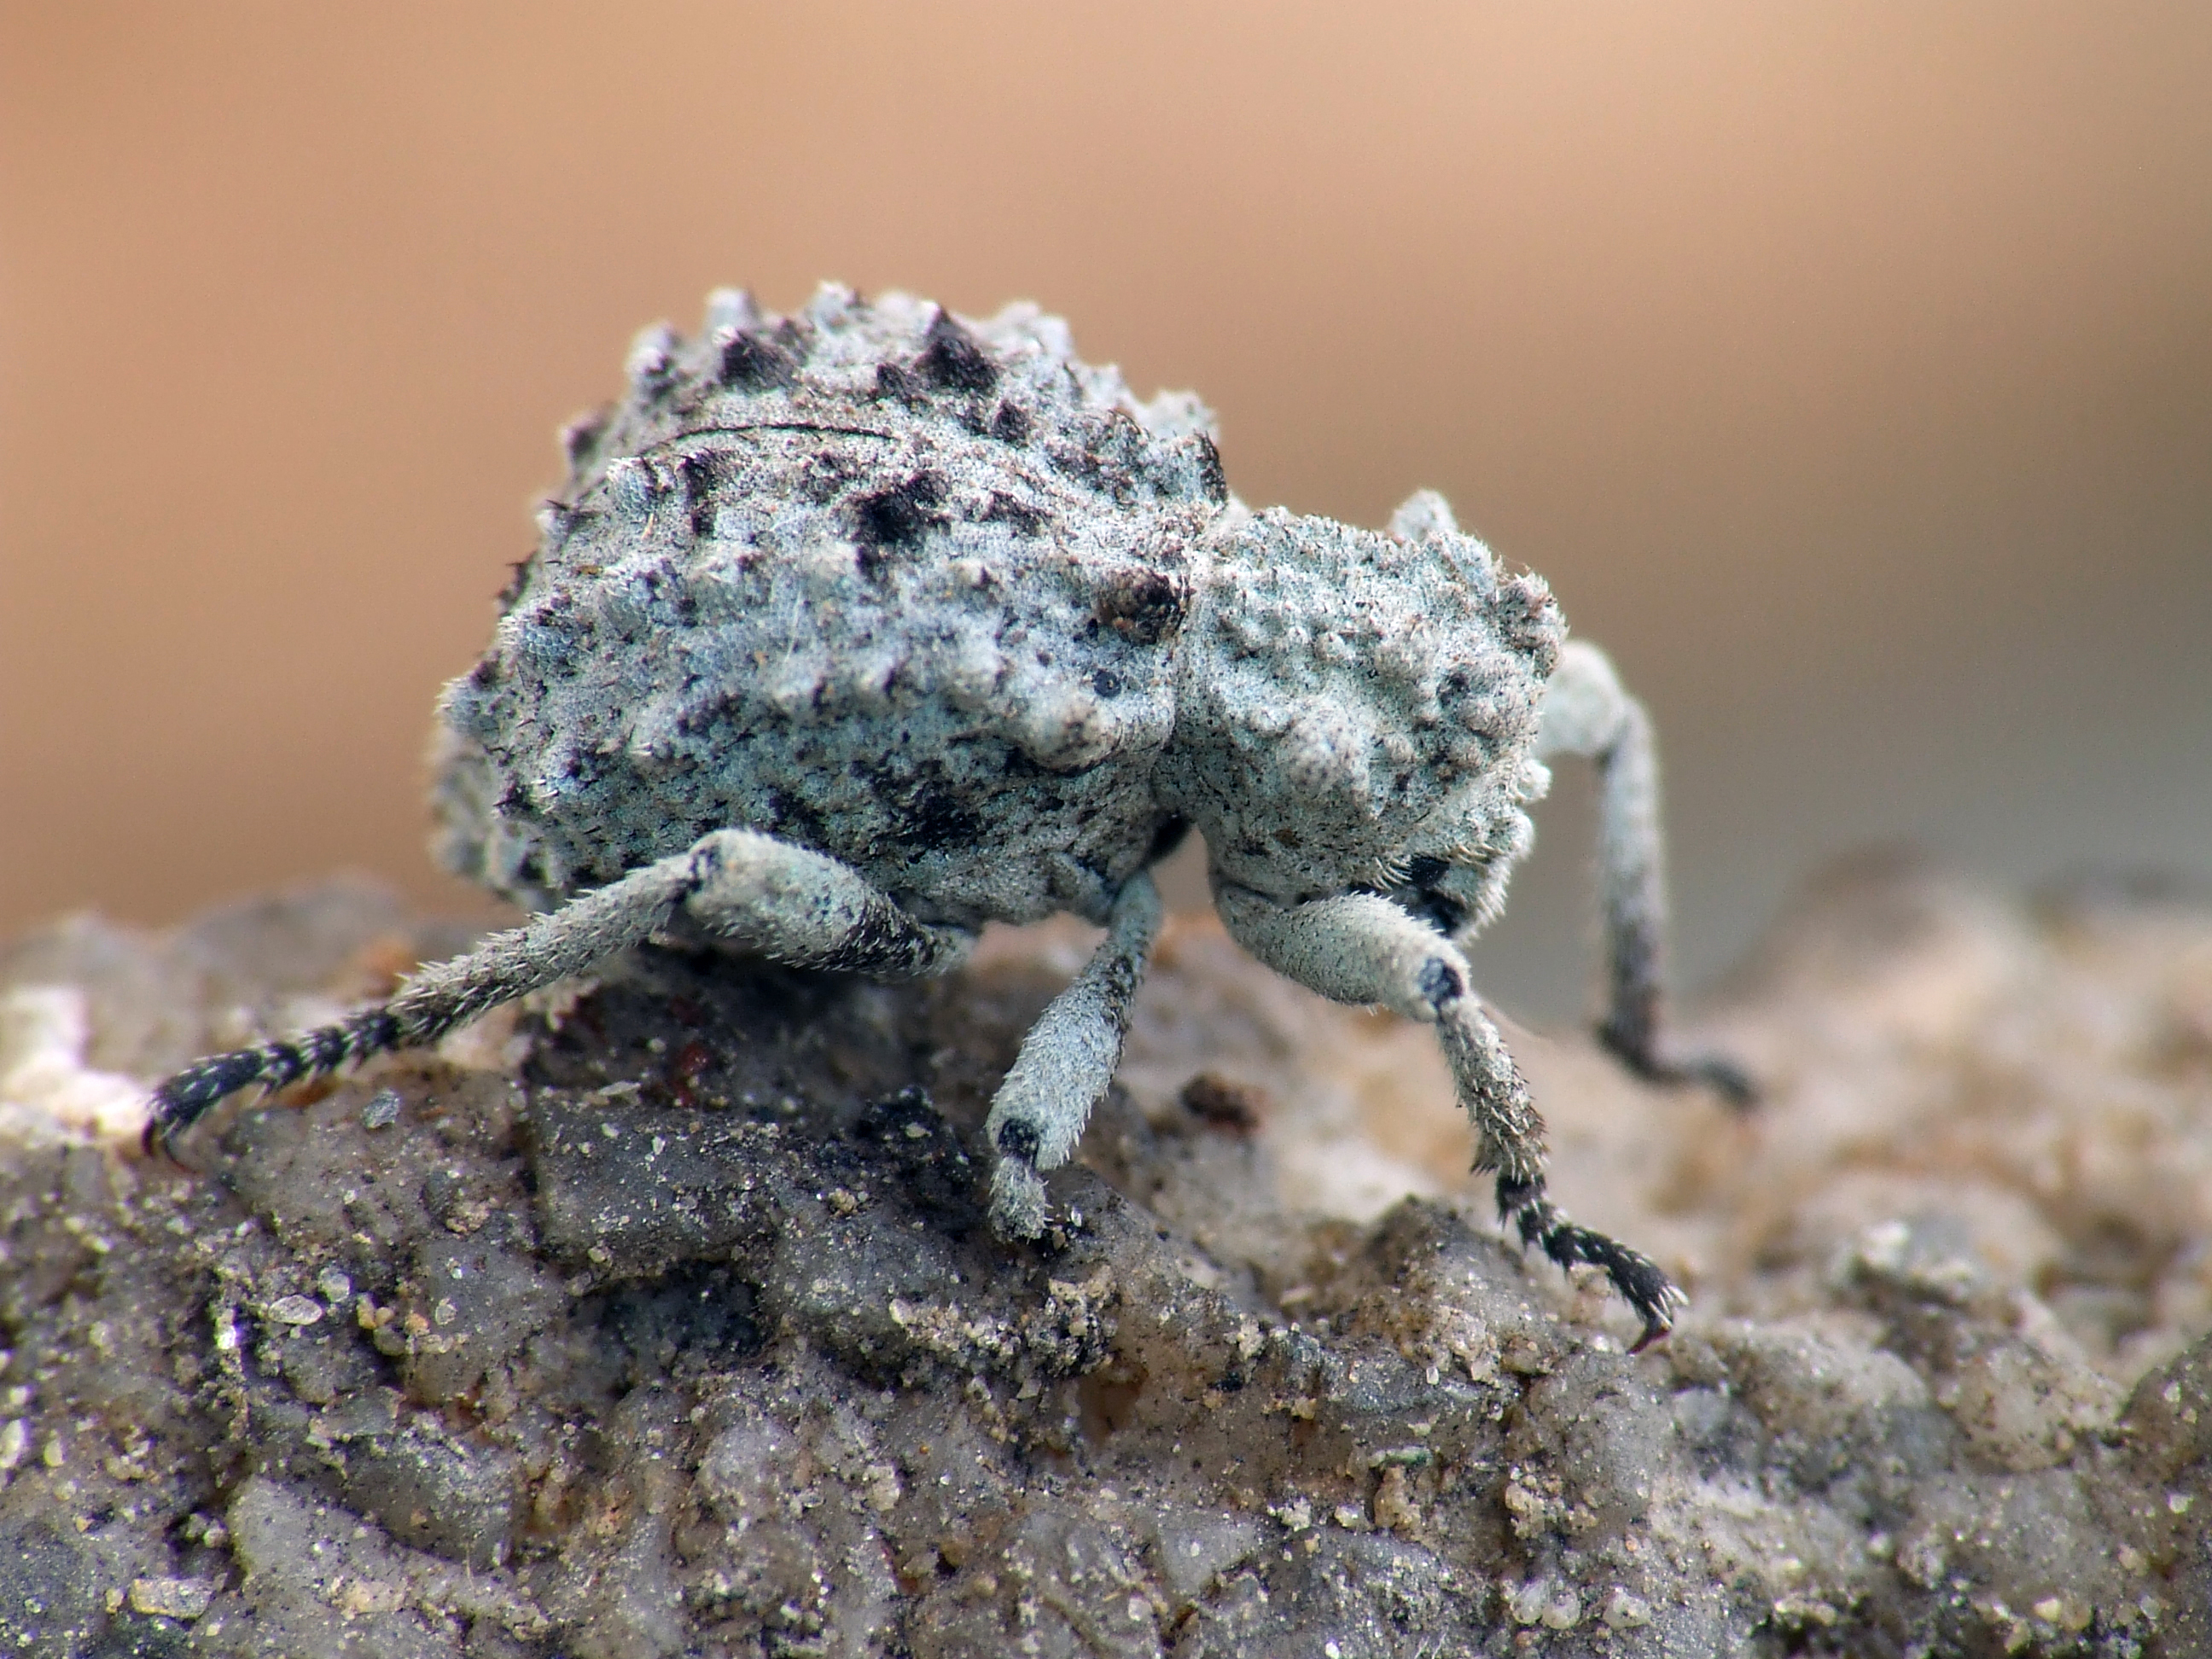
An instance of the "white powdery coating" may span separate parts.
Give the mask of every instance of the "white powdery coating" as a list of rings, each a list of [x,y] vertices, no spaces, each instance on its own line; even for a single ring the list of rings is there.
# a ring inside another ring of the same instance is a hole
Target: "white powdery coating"
[[[1540,580],[1503,576],[1433,497],[1410,505],[1391,536],[1235,504],[1223,483],[1205,407],[1186,394],[1137,403],[1115,372],[1076,361],[1064,322],[1021,305],[972,322],[902,294],[868,301],[832,285],[791,319],[763,316],[742,294],[714,295],[699,338],[648,329],[631,349],[628,398],[570,432],[571,475],[482,664],[447,692],[435,798],[448,866],[539,909],[688,847],[709,830],[742,825],[843,860],[923,921],[965,927],[1072,910],[1097,921],[1177,818],[1202,830],[1225,878],[1288,901],[1391,879],[1419,857],[1457,866],[1450,881],[1485,917],[1529,832],[1521,810],[1545,781],[1528,755],[1562,625]]]

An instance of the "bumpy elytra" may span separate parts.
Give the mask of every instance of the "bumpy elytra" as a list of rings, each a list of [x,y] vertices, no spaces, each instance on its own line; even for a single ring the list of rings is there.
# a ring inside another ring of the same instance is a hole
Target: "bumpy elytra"
[[[1654,1262],[1564,1216],[1544,1194],[1542,1121],[1472,984],[1462,945],[1497,915],[1556,753],[1593,757],[1602,778],[1601,853],[1612,999],[1600,1035],[1639,1074],[1749,1093],[1726,1062],[1662,1058],[1657,1033],[1664,892],[1650,724],[1598,651],[1572,641],[1542,580],[1503,569],[1432,493],[1416,494],[1382,532],[1243,505],[1227,491],[1206,409],[1187,394],[1135,401],[1115,372],[1077,361],[1064,323],[1024,304],[972,322],[902,294],[869,301],[833,285],[791,318],[763,315],[744,294],[718,292],[697,338],[649,329],[629,355],[628,398],[568,432],[570,472],[481,662],[448,688],[438,710],[437,850],[447,866],[539,914],[337,1025],[199,1062],[161,1085],[148,1141],[161,1146],[234,1090],[278,1085],[391,1048],[427,1043],[488,1008],[651,938],[712,943],[785,963],[893,979],[949,971],[983,925],[1072,911],[1109,929],[1091,963],[1033,1027],[990,1112],[994,1222],[1010,1237],[1043,1234],[1051,1217],[1041,1172],[1066,1162],[1112,1075],[1160,913],[1149,868],[1192,826],[1205,836],[1216,904],[1231,933],[1262,962],[1332,999],[1384,1006],[1436,1026],[1509,1223],[1560,1263],[1595,1263],[1656,1336],[1682,1297]]]

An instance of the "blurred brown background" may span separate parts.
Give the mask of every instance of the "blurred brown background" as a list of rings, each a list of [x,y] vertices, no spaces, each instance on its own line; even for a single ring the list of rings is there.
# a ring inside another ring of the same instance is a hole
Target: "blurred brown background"
[[[662,315],[689,329],[710,285],[738,282],[788,307],[823,277],[915,289],[972,312],[1024,295],[1069,315],[1085,356],[1120,362],[1136,387],[1195,386],[1220,411],[1231,483],[1246,497],[1376,524],[1413,486],[1439,486],[1504,556],[1537,568],[1655,706],[1668,752],[1684,976],[1723,969],[1806,869],[1839,848],[1901,838],[2008,881],[2098,862],[2212,872],[2212,14],[2204,5],[1469,5],[1277,6],[10,6],[0,10],[0,932],[77,905],[161,922],[224,896],[352,864],[449,906],[465,902],[422,854],[418,751],[438,684],[473,659],[568,415],[614,393],[631,332]],[[1507,1006],[1559,1017],[1583,999],[1587,791],[1565,787],[1484,973]]]

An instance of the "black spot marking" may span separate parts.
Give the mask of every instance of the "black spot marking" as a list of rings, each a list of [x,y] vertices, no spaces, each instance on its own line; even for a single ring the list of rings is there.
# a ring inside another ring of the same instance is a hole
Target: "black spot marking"
[[[994,437],[1010,445],[1020,445],[1027,441],[1032,430],[1031,416],[1024,409],[1010,402],[1000,404],[993,416],[990,430]]]
[[[1444,860],[1431,855],[1420,855],[1409,861],[1407,872],[1406,884],[1418,890],[1425,890],[1435,885],[1448,872],[1449,867]]]
[[[1041,1144],[1039,1132],[1034,1125],[1024,1120],[1012,1120],[1000,1126],[995,1135],[996,1145],[1002,1154],[1033,1164]]]
[[[1427,922],[1438,932],[1449,936],[1455,933],[1468,917],[1468,908],[1449,895],[1437,891],[1421,890],[1401,901],[1408,910]]]
[[[756,391],[785,388],[795,382],[799,368],[797,357],[786,344],[755,333],[738,333],[722,346],[720,360],[720,378],[725,385]]]
[[[1000,372],[972,336],[940,307],[927,332],[925,348],[914,367],[927,382],[941,390],[987,393],[997,382]]]
[[[832,972],[895,973],[908,971],[933,955],[928,939],[895,904],[882,901],[866,905],[854,927],[831,950],[805,965]]]
[[[917,791],[904,805],[902,840],[924,851],[935,851],[974,846],[982,836],[983,822],[949,789],[929,785]]]
[[[1433,1006],[1440,1011],[1465,994],[1464,979],[1455,966],[1441,957],[1431,957],[1420,970],[1419,983],[1421,994]]]
[[[894,486],[860,498],[854,506],[863,571],[872,575],[884,550],[916,545],[929,528],[945,521],[939,510],[944,500],[944,482],[938,473],[926,470]]]
[[[1101,697],[1110,698],[1119,696],[1123,688],[1121,678],[1108,668],[1099,668],[1091,675],[1092,688]]]
[[[855,763],[851,770],[866,780],[880,801],[897,813],[899,821],[893,833],[902,846],[927,853],[972,847],[984,838],[984,823],[940,763],[932,761],[911,769],[884,763]]]
[[[716,490],[718,481],[717,469],[712,458],[705,455],[690,455],[680,460],[679,470],[688,505],[690,526],[694,538],[705,539],[713,536]]]
[[[1102,589],[1094,601],[1094,614],[1117,632],[1139,644],[1152,645],[1179,631],[1183,617],[1184,597],[1176,582],[1158,571],[1121,572]]]
[[[804,364],[811,350],[811,329],[803,325],[797,319],[785,318],[778,322],[773,331],[773,339],[796,363]]]
[[[824,506],[844,496],[866,471],[864,464],[845,448],[826,447],[807,456],[799,489],[808,499]]]

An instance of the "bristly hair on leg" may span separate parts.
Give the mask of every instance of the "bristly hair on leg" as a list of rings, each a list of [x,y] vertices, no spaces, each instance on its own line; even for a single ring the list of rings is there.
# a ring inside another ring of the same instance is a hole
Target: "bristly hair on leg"
[[[143,1143],[149,1152],[166,1151],[173,1139],[232,1092],[258,1085],[266,1092],[394,1049],[427,1047],[493,1008],[579,973],[659,932],[679,903],[720,936],[741,941],[755,954],[800,965],[906,978],[946,971],[965,957],[969,934],[919,922],[848,867],[823,855],[746,830],[716,830],[678,853],[645,865],[514,929],[488,935],[465,954],[419,969],[392,998],[313,1032],[198,1060],[158,1086]]]
[[[1524,1245],[1536,1245],[1564,1269],[1583,1263],[1601,1268],[1618,1293],[1644,1321],[1644,1329],[1630,1352],[1638,1352],[1671,1330],[1675,1310],[1687,1305],[1687,1297],[1653,1261],[1601,1234],[1575,1224],[1545,1195],[1542,1180],[1516,1182],[1501,1176],[1495,1185],[1500,1220],[1511,1222]]]
[[[673,905],[696,887],[693,854],[685,852],[641,868],[515,928],[489,935],[465,954],[417,969],[393,998],[310,1032],[198,1060],[158,1086],[143,1142],[149,1152],[166,1152],[173,1139],[229,1094],[258,1084],[264,1092],[396,1049],[430,1046],[462,1024],[533,989],[581,971],[614,951],[641,941],[665,922]]]
[[[418,1040],[389,1005],[377,1005],[340,1021],[295,1036],[198,1060],[163,1081],[155,1091],[142,1143],[148,1154],[173,1157],[172,1142],[228,1095],[258,1085],[264,1096],[307,1078],[319,1077]]]

